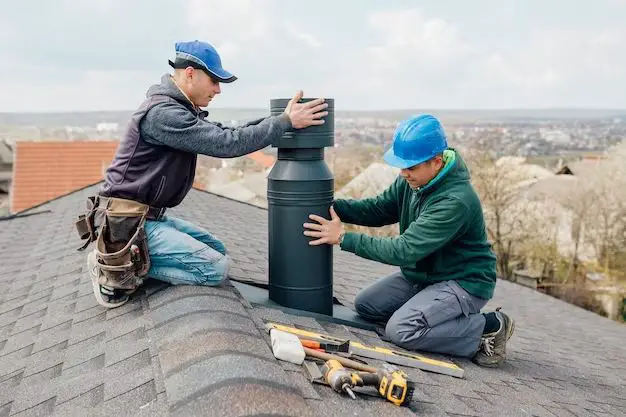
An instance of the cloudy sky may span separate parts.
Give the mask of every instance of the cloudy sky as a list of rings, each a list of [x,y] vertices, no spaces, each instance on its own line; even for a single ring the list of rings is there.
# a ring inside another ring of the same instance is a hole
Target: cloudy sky
[[[328,0],[306,1],[268,0],[40,0],[30,1],[0,0],[0,52],[0,111],[32,111],[125,110],[134,108],[142,101],[147,87],[170,70],[166,60],[173,57],[175,41],[197,39],[207,40],[219,48],[224,66],[240,78],[237,82],[223,86],[223,93],[211,105],[217,107],[267,107],[270,98],[291,96],[296,89],[303,89],[306,96],[335,97],[337,106],[346,109],[492,108],[583,107],[626,108],[626,0],[567,1],[563,0],[449,0],[429,1],[407,0]]]

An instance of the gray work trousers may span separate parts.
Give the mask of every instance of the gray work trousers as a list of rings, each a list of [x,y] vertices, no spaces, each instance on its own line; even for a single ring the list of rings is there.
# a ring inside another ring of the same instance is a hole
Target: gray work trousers
[[[485,324],[485,318],[479,311],[489,300],[476,297],[468,293],[455,281],[444,281],[429,285],[416,284],[409,281],[399,272],[378,280],[358,293],[355,300],[355,308],[358,314],[368,320],[386,324],[386,336],[395,344],[408,350],[433,352],[463,357],[471,357],[477,352]]]

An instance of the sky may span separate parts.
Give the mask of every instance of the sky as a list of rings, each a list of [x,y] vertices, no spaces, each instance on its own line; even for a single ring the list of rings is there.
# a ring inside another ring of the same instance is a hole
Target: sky
[[[166,61],[174,57],[174,42],[198,39],[212,43],[220,53],[224,67],[239,77],[235,83],[222,85],[222,93],[210,106],[225,108],[268,108],[270,98],[291,97],[300,88],[306,97],[333,97],[337,108],[348,110],[436,109],[597,108],[625,109],[626,101],[626,0],[567,1],[563,0],[437,0],[331,0],[303,1],[267,0],[36,0],[32,1],[0,0],[0,112],[48,112],[134,109],[141,103],[149,86],[158,82],[162,74],[172,71]]]

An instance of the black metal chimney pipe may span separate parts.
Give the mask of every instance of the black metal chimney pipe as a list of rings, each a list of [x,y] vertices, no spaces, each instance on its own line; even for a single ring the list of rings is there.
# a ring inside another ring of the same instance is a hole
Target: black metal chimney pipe
[[[328,115],[324,118],[325,124],[287,132],[278,141],[271,145],[278,149],[278,159],[268,176],[268,185],[267,196],[268,202],[269,268],[269,299],[286,307],[328,315],[333,315],[333,275],[332,246],[325,244],[312,247],[309,242],[314,239],[304,235],[303,223],[309,221],[308,214],[315,214],[329,219],[329,210],[334,198],[334,177],[324,160],[324,147],[334,147],[334,99],[326,99]],[[289,99],[271,99],[270,106],[272,115],[279,115],[284,111]],[[300,101],[305,102],[314,99],[308,98]]]

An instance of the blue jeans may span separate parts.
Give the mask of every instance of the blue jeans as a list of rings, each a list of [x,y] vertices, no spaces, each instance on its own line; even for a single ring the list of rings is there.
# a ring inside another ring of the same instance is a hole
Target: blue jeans
[[[224,244],[214,237],[207,231],[187,221],[169,216],[164,216],[160,221],[147,220],[145,224],[145,230],[147,234],[151,265],[147,277],[167,282],[174,285],[205,285],[212,286],[217,285],[225,279],[228,271],[229,261]]]

